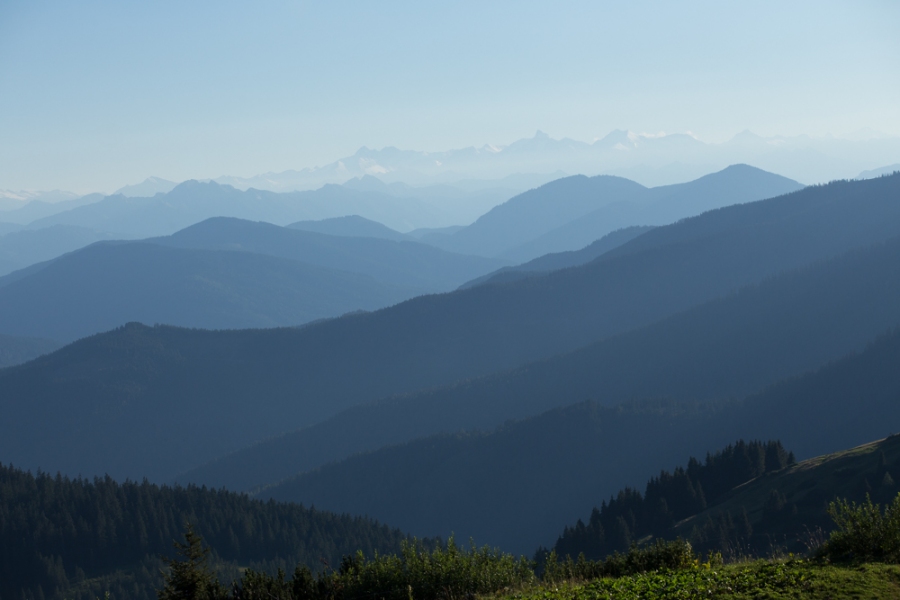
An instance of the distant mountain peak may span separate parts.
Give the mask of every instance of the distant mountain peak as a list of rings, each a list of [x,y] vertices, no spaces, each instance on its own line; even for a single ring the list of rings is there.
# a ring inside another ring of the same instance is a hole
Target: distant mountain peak
[[[384,181],[373,175],[367,173],[359,177],[355,177],[350,179],[342,185],[346,188],[362,191],[373,191],[384,192],[388,191],[389,187]]]
[[[176,187],[177,183],[155,176],[150,176],[139,184],[127,185],[115,191],[112,195],[120,195],[128,197],[151,197],[159,193],[167,193]]]
[[[764,142],[765,138],[754,133],[748,129],[745,129],[731,138],[728,143],[749,143]]]

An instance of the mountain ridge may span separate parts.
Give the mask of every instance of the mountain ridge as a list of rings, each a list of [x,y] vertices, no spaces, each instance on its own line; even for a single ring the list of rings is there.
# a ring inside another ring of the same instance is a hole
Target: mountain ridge
[[[110,472],[117,476],[168,478],[259,440],[322,421],[353,405],[501,371],[568,351],[652,323],[783,271],[900,235],[900,205],[896,201],[900,176],[808,188],[779,198],[725,208],[650,231],[586,264],[502,285],[484,286],[441,295],[424,296],[372,313],[352,315],[296,329],[216,333],[135,326],[94,337],[27,364],[0,371],[0,397],[8,414],[21,409],[33,416],[40,405],[47,416],[65,407],[100,406],[116,397],[115,389],[127,389],[132,399],[122,414],[103,407],[94,420],[80,424],[81,435],[72,439],[66,428],[40,443],[54,429],[45,423],[19,451],[16,463],[66,471],[76,467],[83,473]],[[187,415],[204,415],[204,430],[182,440],[179,423],[170,423],[157,413],[173,405]],[[266,410],[240,411],[251,400],[256,408],[264,400]],[[134,352],[119,356],[110,349],[133,346]],[[38,444],[41,453],[26,456],[25,449]],[[156,425],[132,431],[140,421]],[[159,444],[156,435],[166,435],[167,444]]]

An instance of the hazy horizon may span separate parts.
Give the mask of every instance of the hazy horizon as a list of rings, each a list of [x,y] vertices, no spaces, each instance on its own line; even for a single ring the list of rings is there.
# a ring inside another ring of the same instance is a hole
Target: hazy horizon
[[[900,136],[900,117],[895,108],[900,97],[900,42],[891,29],[900,16],[898,5],[883,1],[848,4],[839,2],[759,3],[745,7],[706,2],[673,5],[653,1],[616,6],[577,2],[562,5],[465,3],[433,8],[399,1],[385,5],[315,5],[276,2],[250,6],[215,3],[131,5],[49,2],[5,3],[0,9],[0,125],[0,189],[105,192],[155,176],[174,181],[255,175],[327,165],[364,147],[443,152],[447,149],[506,145],[542,130],[553,138],[590,142],[620,128],[652,134],[690,132],[706,143],[720,143],[747,129],[763,137],[808,135],[818,139]]]

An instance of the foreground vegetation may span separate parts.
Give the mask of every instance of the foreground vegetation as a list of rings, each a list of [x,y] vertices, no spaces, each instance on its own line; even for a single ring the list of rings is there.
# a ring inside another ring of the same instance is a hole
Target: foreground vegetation
[[[616,578],[603,578],[587,582],[567,582],[556,584],[543,584],[523,591],[501,594],[513,600],[597,600],[601,599],[686,600],[715,598],[740,599],[826,599],[836,600],[856,598],[877,599],[892,599],[900,597],[900,569],[897,565],[869,564],[854,566],[840,566],[800,559],[768,560],[718,566],[699,564],[687,569],[646,573]]]
[[[900,564],[900,550],[900,494],[884,509],[868,500],[860,505],[841,500],[830,503],[829,512],[838,527],[830,538],[808,558],[785,557],[780,559],[746,561],[725,565],[718,551],[701,558],[686,540],[659,541],[593,562],[584,558],[559,560],[554,552],[547,556],[537,573],[532,562],[486,548],[461,549],[452,539],[445,546],[429,550],[417,543],[404,543],[400,554],[366,558],[362,553],[344,558],[337,570],[325,569],[314,575],[308,568],[300,565],[289,579],[281,570],[274,576],[248,569],[228,587],[221,584],[207,565],[209,551],[191,528],[177,547],[180,558],[168,560],[169,572],[158,600],[247,600],[257,598],[280,600],[440,600],[483,597],[504,598],[511,600],[597,600],[605,598],[671,600],[710,598],[900,598]]]

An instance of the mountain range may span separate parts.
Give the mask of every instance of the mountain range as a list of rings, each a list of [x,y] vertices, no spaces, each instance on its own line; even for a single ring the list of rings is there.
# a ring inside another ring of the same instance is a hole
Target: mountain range
[[[183,481],[199,481],[211,485],[247,490],[363,452],[433,434],[496,427],[511,418],[525,418],[559,406],[589,399],[609,407],[636,398],[661,398],[682,402],[709,402],[746,396],[787,377],[807,371],[861,349],[876,336],[900,324],[900,289],[892,277],[900,258],[900,237],[890,242],[782,274],[649,325],[599,341],[583,348],[508,371],[351,408],[324,422],[281,437],[265,441],[178,477]]]
[[[900,412],[896,399],[900,391],[900,378],[895,367],[900,356],[900,333],[893,331],[859,353],[798,378],[791,378],[740,403],[701,406],[662,402],[646,402],[606,408],[591,402],[566,406],[523,421],[509,423],[490,433],[440,434],[354,456],[260,490],[258,497],[306,503],[387,520],[414,534],[451,531],[525,554],[550,541],[574,515],[584,515],[623,487],[635,487],[669,465],[671,454],[704,456],[734,439],[779,439],[801,459],[833,452],[891,434]],[[692,525],[680,528],[683,535],[689,533]]]
[[[414,151],[388,147],[377,150],[364,147],[352,155],[319,167],[263,174],[247,178],[224,176],[215,180],[241,189],[255,188],[276,191],[309,190],[331,183],[342,183],[353,177],[372,175],[389,182],[402,181],[416,186],[449,183],[464,179],[492,180],[524,173],[583,173],[589,175],[608,174],[629,178],[648,186],[658,186],[687,181],[736,163],[749,163],[807,184],[822,183],[841,178],[851,178],[860,172],[894,162],[900,153],[900,137],[871,137],[866,139],[814,138],[805,135],[763,137],[746,130],[721,143],[704,142],[690,134],[640,133],[624,130],[616,130],[591,142],[553,138],[539,130],[533,138],[521,139],[504,146],[489,145],[438,152]]]
[[[113,234],[84,227],[64,225],[54,225],[41,229],[19,229],[0,236],[0,277],[38,263],[47,261],[102,240],[110,240],[116,238]]]
[[[560,179],[514,197],[489,211],[467,227],[448,235],[428,240],[439,247],[458,252],[507,258],[519,262],[530,260],[548,253],[579,249],[615,230],[631,226],[663,225],[716,208],[773,197],[802,189],[802,184],[746,165],[733,165],[723,170],[684,184],[647,188],[627,179],[609,176],[586,177],[576,176]]]
[[[472,280],[460,287],[471,287],[485,283],[499,283],[516,280],[530,276],[536,273],[542,273],[585,264],[597,258],[601,255],[630,241],[653,228],[649,226],[630,226],[609,233],[581,249],[547,254],[518,265],[504,267],[488,274]]]
[[[341,186],[329,185],[315,191],[280,194],[251,190],[244,192],[214,183],[186,182],[151,197],[89,196],[50,204],[34,200],[22,208],[4,213],[12,221],[0,230],[0,276],[100,240],[135,239],[168,235],[211,217],[224,216],[261,221],[345,237],[378,237],[400,241],[405,230],[419,241],[458,253],[492,256],[506,252],[505,261],[522,262],[551,251],[577,250],[617,228],[651,223],[664,224],[707,208],[773,196],[800,188],[799,184],[749,167],[735,166],[686,185],[647,189],[627,180],[612,178],[564,178],[504,201],[516,192],[502,187],[470,192],[449,186],[413,187],[398,183],[387,184],[371,176],[351,180]],[[472,224],[451,229],[443,225],[473,220]],[[611,213],[595,210],[604,206],[619,207]]]
[[[218,329],[296,325],[357,310],[374,310],[421,294],[451,290],[467,280],[496,268],[502,263],[479,257],[456,255],[413,241],[393,241],[373,238],[333,236],[230,218],[212,218],[168,236],[137,242],[98,243],[0,278],[0,300],[7,309],[0,316],[0,332],[69,341],[134,321]],[[71,244],[73,234],[92,236],[92,232],[59,225],[45,229],[16,232],[0,238],[0,251],[9,237],[35,237],[35,250],[52,251],[54,246]]]
[[[218,332],[132,325],[82,340],[27,364],[0,371],[0,403],[18,430],[0,435],[0,452],[22,466],[86,473],[110,473],[117,477],[170,478],[268,437],[321,423],[351,406],[502,371],[567,352],[648,325],[787,271],[900,235],[900,206],[896,201],[900,176],[808,188],[777,198],[723,208],[667,226],[655,228],[586,264],[500,285],[486,285],[444,294],[419,297],[372,313],[349,315],[300,328]],[[821,360],[836,359],[824,345]],[[748,386],[765,384],[764,378],[750,379]],[[183,418],[171,419],[174,410]]]

